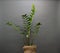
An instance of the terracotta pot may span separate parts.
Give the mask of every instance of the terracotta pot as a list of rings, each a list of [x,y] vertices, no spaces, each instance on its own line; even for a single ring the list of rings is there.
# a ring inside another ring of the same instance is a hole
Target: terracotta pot
[[[31,45],[33,46],[25,46],[23,47],[24,51],[24,53],[36,53],[36,47],[37,49],[36,45]]]

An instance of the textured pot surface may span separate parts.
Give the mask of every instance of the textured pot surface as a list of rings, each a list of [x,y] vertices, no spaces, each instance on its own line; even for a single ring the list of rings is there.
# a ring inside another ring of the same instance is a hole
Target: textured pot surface
[[[36,45],[31,45],[33,46],[24,46],[23,49],[24,49],[24,53],[36,53],[36,49],[37,49]]]

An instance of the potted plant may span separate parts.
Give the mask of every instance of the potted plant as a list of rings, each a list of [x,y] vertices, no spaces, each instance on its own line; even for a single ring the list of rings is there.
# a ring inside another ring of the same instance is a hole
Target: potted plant
[[[20,32],[20,33],[24,35],[24,41],[25,39],[23,48],[24,49],[24,53],[36,53],[36,47],[38,46],[34,45],[33,40],[34,40],[34,36],[38,34],[41,23],[39,22],[37,23],[33,26],[32,22],[33,24],[33,18],[35,14],[35,5],[33,3],[32,6],[31,11],[29,15],[27,14],[22,15],[23,25],[23,26],[24,27],[20,28],[21,27],[14,24],[13,23],[8,21],[7,24],[7,25],[11,26],[16,30]]]

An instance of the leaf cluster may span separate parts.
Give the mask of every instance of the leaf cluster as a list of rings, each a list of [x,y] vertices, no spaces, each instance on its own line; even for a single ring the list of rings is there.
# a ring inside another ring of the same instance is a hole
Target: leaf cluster
[[[22,15],[23,23],[23,28],[24,29],[20,30],[20,26],[17,26],[11,22],[7,22],[7,25],[12,26],[15,30],[19,31],[24,35],[26,39],[28,39],[26,43],[30,44],[30,37],[33,33],[33,36],[37,34],[39,30],[41,23],[39,22],[34,25],[34,27],[32,27],[32,24],[33,18],[35,14],[35,5],[33,3],[32,6],[31,11],[29,15],[27,14]]]

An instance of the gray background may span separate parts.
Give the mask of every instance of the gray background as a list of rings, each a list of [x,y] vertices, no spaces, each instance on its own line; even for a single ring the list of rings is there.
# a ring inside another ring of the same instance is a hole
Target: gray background
[[[34,3],[36,8],[36,14],[35,14],[33,22],[35,23],[39,21],[43,24],[42,25],[40,29],[39,33],[35,39],[34,42],[37,46],[37,53],[60,53],[60,1],[58,0],[0,0],[0,53],[23,53],[23,51],[22,46],[23,48],[23,42],[24,42],[22,38],[24,37],[20,34],[18,34],[20,33],[16,31],[11,27],[6,25],[6,22],[9,21],[10,21],[18,25],[22,26],[22,22],[21,15],[27,13],[29,13],[30,12],[32,3]]]

